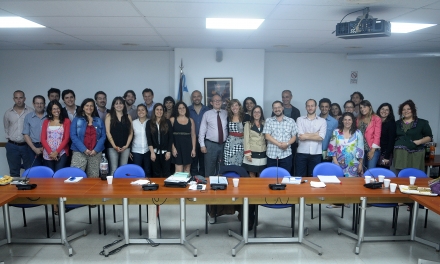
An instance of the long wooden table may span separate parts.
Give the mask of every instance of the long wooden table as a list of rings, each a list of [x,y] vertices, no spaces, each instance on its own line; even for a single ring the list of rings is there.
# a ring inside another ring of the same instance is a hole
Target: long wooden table
[[[42,197],[36,202],[52,204],[56,202],[60,202],[60,212],[61,238],[56,241],[69,247],[69,256],[72,251],[65,233],[64,203],[71,204],[122,204],[124,219],[124,243],[145,243],[145,240],[130,239],[128,225],[128,204],[180,204],[180,237],[175,239],[157,240],[157,243],[175,243],[184,245],[196,256],[198,250],[187,241],[198,233],[186,237],[186,204],[238,204],[243,205],[243,236],[228,232],[241,241],[232,250],[233,257],[245,245],[251,243],[262,243],[293,242],[307,245],[322,253],[321,247],[304,239],[304,213],[305,203],[361,203],[361,209],[359,232],[356,238],[358,242],[355,249],[356,254],[360,252],[361,243],[366,240],[364,234],[365,212],[367,201],[371,203],[398,202],[409,202],[416,201],[422,196],[412,196],[402,193],[398,190],[394,193],[390,193],[388,189],[368,189],[363,186],[363,178],[341,178],[341,184],[327,184],[327,188],[312,188],[308,183],[297,185],[288,185],[286,190],[276,191],[268,189],[268,183],[274,183],[274,179],[241,178],[239,188],[234,188],[231,183],[226,190],[218,191],[211,190],[201,191],[192,191],[187,188],[171,188],[163,187],[163,179],[154,179],[161,187],[156,191],[143,191],[140,186],[131,185],[132,179],[114,179],[112,186],[98,179],[84,179],[77,183],[66,183],[61,179],[32,179],[32,183],[38,184],[37,189],[26,191],[19,191],[13,186],[0,186],[2,194],[6,194],[4,209],[5,226],[7,235],[7,243],[17,242],[11,238],[10,226],[5,225],[9,220],[8,203],[33,203],[26,198]],[[275,203],[276,201],[291,204],[299,204],[300,210],[298,217],[299,228],[298,237],[290,238],[248,238],[248,204],[258,204]],[[417,212],[413,216],[413,225],[411,235],[403,239],[419,241],[415,235],[415,227]],[[393,178],[392,182],[400,184],[408,184],[408,178]],[[420,186],[427,186],[427,179],[418,178],[416,183]],[[431,242],[428,244],[438,250],[439,245]],[[390,240],[399,240],[394,236],[390,236]],[[149,223],[149,228],[156,228]],[[345,232],[342,228],[338,232]],[[85,236],[85,231],[80,233]]]

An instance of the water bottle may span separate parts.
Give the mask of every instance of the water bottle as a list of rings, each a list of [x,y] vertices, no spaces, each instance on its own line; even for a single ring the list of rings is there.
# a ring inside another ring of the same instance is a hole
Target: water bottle
[[[105,152],[104,154],[103,152],[100,164],[100,168],[101,180],[106,180],[106,177],[108,173],[108,161],[105,156]]]

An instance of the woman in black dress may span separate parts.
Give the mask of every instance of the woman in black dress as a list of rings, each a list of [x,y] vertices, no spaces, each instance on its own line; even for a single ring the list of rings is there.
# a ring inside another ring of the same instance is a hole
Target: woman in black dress
[[[173,138],[172,157],[172,161],[175,165],[175,172],[190,172],[191,165],[192,159],[196,154],[196,142],[195,125],[193,119],[189,115],[189,110],[187,106],[184,102],[178,102],[174,109],[173,117],[170,118],[170,121],[173,127]]]
[[[389,169],[391,165],[393,151],[394,149],[394,145],[396,134],[396,127],[395,118],[392,106],[388,103],[383,103],[378,107],[376,114],[381,118],[382,122],[382,127],[380,139],[381,154],[377,166],[382,167]]]

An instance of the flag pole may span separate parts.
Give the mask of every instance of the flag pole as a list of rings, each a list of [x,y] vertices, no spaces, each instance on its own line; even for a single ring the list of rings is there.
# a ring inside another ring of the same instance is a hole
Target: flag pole
[[[182,78],[183,74],[183,67],[184,69],[183,63],[183,59],[181,59],[181,63],[179,67],[180,69],[180,76],[179,80],[180,78],[179,87],[179,100],[182,101],[183,101],[183,85],[182,81],[183,82]]]

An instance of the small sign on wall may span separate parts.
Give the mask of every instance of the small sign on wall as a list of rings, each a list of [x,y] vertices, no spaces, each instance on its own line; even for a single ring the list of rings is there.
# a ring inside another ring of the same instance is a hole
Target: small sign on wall
[[[351,71],[350,82],[352,84],[357,84],[358,80],[358,71]]]

